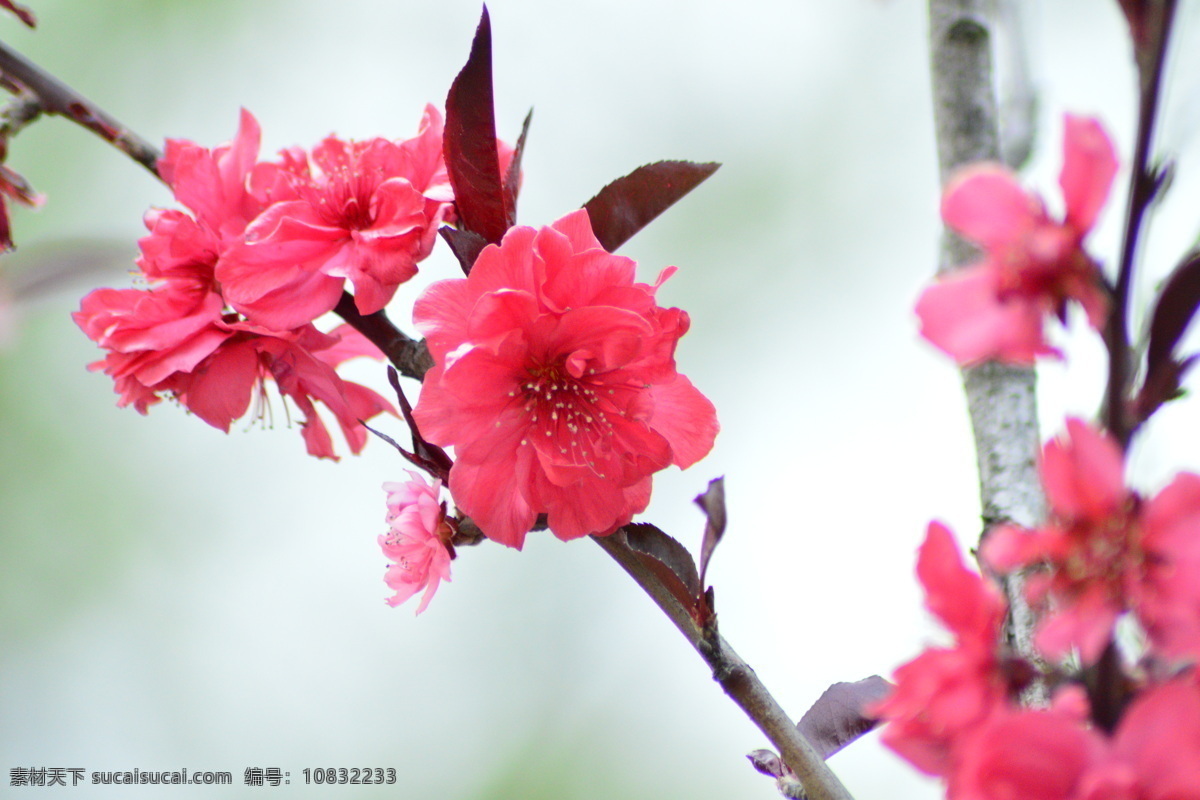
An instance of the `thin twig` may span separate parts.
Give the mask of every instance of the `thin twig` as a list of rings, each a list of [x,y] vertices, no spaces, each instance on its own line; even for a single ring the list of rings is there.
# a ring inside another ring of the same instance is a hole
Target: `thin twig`
[[[940,178],[943,185],[956,170],[972,162],[1001,160],[998,115],[993,85],[991,0],[929,0],[932,81]],[[987,363],[963,369],[963,379],[975,440],[985,535],[996,524],[1010,520],[1027,527],[1040,523],[1046,505],[1035,466],[1040,446],[1036,400],[1036,378],[1033,368]],[[1024,576],[1016,573],[1003,582],[1010,610],[1005,636],[1018,654],[1040,664],[1032,639],[1035,617],[1023,595]],[[948,229],[944,231],[939,273],[958,268],[977,257],[973,247]],[[1024,701],[1038,705],[1046,700],[1045,687],[1039,684],[1025,693]]]
[[[715,632],[708,634],[694,622],[689,612],[624,542],[622,532],[603,537],[592,537],[643,589],[675,625],[711,668],[714,678],[729,696],[760,729],[777,749],[804,787],[810,800],[852,800],[852,796],[803,735],[759,679],[753,669]]]
[[[1151,163],[1153,136],[1160,97],[1168,42],[1176,5],[1175,0],[1162,0],[1162,2],[1145,4],[1146,38],[1145,43],[1135,43],[1140,90],[1137,138],[1130,173],[1130,182],[1118,275],[1115,286],[1113,305],[1104,333],[1110,364],[1110,370],[1105,394],[1104,413],[1106,428],[1123,448],[1127,447],[1137,424],[1129,401],[1130,385],[1133,378],[1133,358],[1128,327],[1129,302],[1139,239],[1148,209],[1160,190],[1160,175]]]
[[[161,155],[159,151],[110,115],[0,41],[0,73],[10,86],[17,86],[35,97],[43,112],[63,116],[108,141],[158,177],[156,165]]]

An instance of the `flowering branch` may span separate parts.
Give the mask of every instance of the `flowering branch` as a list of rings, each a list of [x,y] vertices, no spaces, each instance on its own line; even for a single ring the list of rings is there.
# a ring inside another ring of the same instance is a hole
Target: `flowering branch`
[[[969,163],[1001,160],[998,115],[992,79],[990,0],[930,0],[930,38],[933,96],[940,179],[944,186],[952,172]],[[1033,368],[989,362],[964,368],[962,372],[975,439],[985,535],[995,525],[1009,520],[1031,527],[1043,518],[1045,505],[1036,470],[1036,456],[1040,447],[1035,389],[1036,377]],[[1023,576],[1014,573],[1004,583],[1011,610],[1004,633],[1015,651],[1028,659],[1037,660],[1032,641],[1034,615],[1022,595]],[[944,233],[938,272],[943,273],[969,263],[975,254],[972,246],[948,229]],[[1032,702],[1046,699],[1036,688],[1027,699]]]
[[[1161,0],[1133,5],[1129,9],[1139,80],[1139,116],[1136,144],[1132,162],[1124,232],[1112,311],[1103,335],[1109,354],[1110,370],[1105,395],[1104,414],[1106,426],[1123,448],[1127,447],[1139,421],[1134,416],[1129,397],[1134,368],[1128,328],[1128,304],[1138,243],[1146,212],[1164,186],[1166,174],[1159,166],[1150,164],[1154,125],[1156,120],[1168,42],[1176,5],[1175,0]]]
[[[8,86],[19,92],[23,90],[35,99],[41,113],[60,115],[100,136],[157,176],[157,163],[161,155],[156,148],[131,131],[110,115],[4,44],[0,41],[0,75]],[[38,116],[30,106],[26,125]]]
[[[696,624],[690,612],[624,541],[623,530],[608,536],[593,536],[594,541],[627,572],[661,609],[712,669],[713,677],[731,698],[780,751],[786,764],[795,772],[811,800],[851,800],[852,796],[758,678],[754,671],[717,632],[715,624],[702,627]]]

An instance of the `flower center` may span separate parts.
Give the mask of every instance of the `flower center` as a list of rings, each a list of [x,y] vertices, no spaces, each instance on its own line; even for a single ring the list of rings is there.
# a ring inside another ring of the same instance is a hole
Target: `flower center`
[[[609,396],[615,394],[615,389],[604,386],[590,374],[577,378],[568,372],[562,361],[554,364],[531,366],[527,372],[527,380],[520,386],[524,399],[524,409],[529,415],[528,435],[520,441],[522,445],[530,444],[530,439],[536,439],[540,450],[555,449],[564,462],[597,470],[597,460],[606,460],[611,449],[613,428],[609,415],[623,415]],[[598,477],[605,477],[603,473],[597,472]]]

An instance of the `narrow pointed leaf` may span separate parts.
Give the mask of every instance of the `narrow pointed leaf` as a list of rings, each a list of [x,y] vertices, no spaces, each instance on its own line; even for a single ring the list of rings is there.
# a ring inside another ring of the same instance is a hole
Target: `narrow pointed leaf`
[[[413,443],[413,453],[426,464],[425,469],[448,484],[449,472],[454,463],[442,448],[427,441],[421,436],[412,414],[412,408],[399,382],[399,373],[389,365],[388,370],[389,381],[396,393],[403,416],[411,431]]]
[[[447,243],[458,260],[464,273],[469,275],[472,268],[479,255],[488,243],[482,236],[472,231],[456,229],[448,226],[443,226],[438,232]]]
[[[454,81],[447,96],[444,135],[444,154],[450,181],[454,193],[460,228],[479,234],[488,242],[498,243],[506,230],[509,218],[500,172],[496,140],[492,75],[492,54],[489,16],[485,5],[467,62]]]
[[[1145,378],[1137,403],[1143,420],[1159,406],[1176,395],[1179,390],[1179,379],[1190,360],[1182,361],[1175,358],[1174,351],[1200,306],[1200,252],[1194,252],[1184,259],[1173,271],[1166,281],[1159,295],[1151,319]]]
[[[533,112],[532,107],[524,119],[519,137],[503,183],[505,204],[507,211],[507,223],[509,227],[516,225],[517,203],[520,188],[521,172],[521,163]]]
[[[700,582],[693,559],[684,546],[654,525],[643,523],[625,525],[622,530],[630,547],[679,602],[689,609],[693,608],[700,593]]]
[[[720,164],[679,161],[661,161],[640,167],[629,174],[610,183],[584,205],[589,215],[594,233],[605,249],[612,252],[716,171]]]
[[[705,512],[707,519],[701,548],[699,581],[703,587],[708,564],[715,548],[724,534],[726,523],[726,513],[723,476],[711,481],[705,493],[697,496],[694,502]]]
[[[9,11],[15,15],[26,25],[30,28],[36,28],[36,19],[33,13],[25,6],[9,0],[0,0],[0,7]]]
[[[878,674],[859,681],[835,683],[826,690],[803,716],[797,726],[818,752],[826,759],[878,725],[879,720],[867,714],[865,710],[869,705],[886,697],[892,689],[892,684]]]

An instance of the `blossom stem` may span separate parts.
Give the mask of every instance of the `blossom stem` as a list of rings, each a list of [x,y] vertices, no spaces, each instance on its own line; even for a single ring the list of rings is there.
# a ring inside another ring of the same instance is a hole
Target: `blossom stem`
[[[710,667],[714,678],[731,698],[768,738],[803,785],[810,800],[852,800],[852,796],[788,716],[751,668],[713,628],[707,630],[696,624],[690,613],[623,540],[623,534],[619,532],[611,535],[591,537],[635,580],[674,624]]]
[[[1110,365],[1104,408],[1105,426],[1123,448],[1127,448],[1137,424],[1128,399],[1133,372],[1133,358],[1128,329],[1128,307],[1139,239],[1147,211],[1162,187],[1162,173],[1150,163],[1154,129],[1160,98],[1168,42],[1177,0],[1144,3],[1144,36],[1134,36],[1139,79],[1138,131],[1131,168],[1126,214],[1118,275],[1115,286],[1113,306],[1104,334]]]
[[[134,133],[110,115],[18,53],[0,41],[0,77],[10,89],[33,96],[40,113],[60,115],[96,134],[116,147],[158,177],[157,163],[161,153],[153,146]],[[31,114],[28,123],[38,115]]]
[[[412,339],[395,327],[383,310],[365,316],[357,310],[353,297],[348,293],[344,293],[333,310],[349,324],[379,348],[401,375],[420,380],[433,365],[433,360],[424,341]]]
[[[939,171],[942,184],[959,168],[977,161],[1001,161],[1000,124],[992,78],[992,40],[994,5],[992,0],[929,0],[931,67]],[[1036,376],[1032,367],[1016,367],[991,362],[963,369],[963,381],[974,434],[985,532],[1006,520],[1031,528],[1044,517],[1045,502],[1036,468],[1040,442],[1036,397]],[[1003,580],[1010,611],[1004,634],[1017,653],[1035,663],[1041,663],[1032,644],[1035,616],[1023,596],[1024,577],[1018,573]],[[958,268],[977,257],[973,247],[947,228],[943,235],[939,273]],[[1038,683],[1024,694],[1027,703],[1038,704],[1046,700],[1045,687]]]

